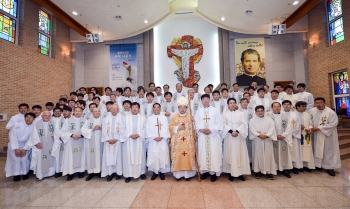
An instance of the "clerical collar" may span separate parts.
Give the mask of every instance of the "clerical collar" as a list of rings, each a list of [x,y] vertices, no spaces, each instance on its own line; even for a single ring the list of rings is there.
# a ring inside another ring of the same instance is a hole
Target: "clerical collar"
[[[272,113],[276,115],[281,114],[279,113]]]
[[[244,72],[245,75],[252,77],[256,76],[256,74],[254,75],[249,75]]]

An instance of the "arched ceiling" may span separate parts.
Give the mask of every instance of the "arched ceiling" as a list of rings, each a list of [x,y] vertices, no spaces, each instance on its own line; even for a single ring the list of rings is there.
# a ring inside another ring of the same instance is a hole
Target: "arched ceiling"
[[[94,33],[101,32],[105,41],[125,38],[139,34],[152,28],[161,22],[169,18],[182,18],[201,17],[221,28],[236,32],[254,34],[266,34],[269,25],[279,23],[283,21],[307,0],[298,0],[298,4],[293,5],[294,0],[86,0],[82,1],[70,0],[50,0],[83,26]],[[294,32],[307,31],[307,18],[304,18],[296,24],[287,30],[287,32]],[[85,39],[77,33],[70,36],[72,41],[78,41]],[[251,16],[246,14],[246,10],[252,10]],[[117,20],[116,16],[121,16],[121,20]],[[78,13],[78,15],[72,15],[73,11]],[[220,20],[224,17],[225,21]]]

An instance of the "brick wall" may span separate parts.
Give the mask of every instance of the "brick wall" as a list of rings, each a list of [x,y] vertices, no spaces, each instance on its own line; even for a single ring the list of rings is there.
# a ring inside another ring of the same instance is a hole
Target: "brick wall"
[[[345,40],[333,46],[328,46],[328,36],[326,20],[326,10],[324,2],[322,2],[313,9],[308,15],[309,27],[309,31],[307,34],[308,40],[314,37],[318,37],[318,41],[314,46],[309,44],[308,51],[308,60],[310,83],[310,90],[314,97],[320,96],[325,97],[327,104],[332,107],[334,106],[332,95],[332,81],[330,77],[330,73],[344,69],[350,70],[350,1],[346,0],[347,1],[342,1],[343,5],[343,17]]]
[[[53,57],[51,58],[37,52],[38,42],[38,6],[30,0],[22,0],[20,7],[19,44],[17,45],[11,43],[4,40],[0,39],[0,48],[1,52],[0,61],[0,92],[1,106],[0,113],[8,113],[8,121],[13,115],[18,113],[17,104],[24,102],[28,103],[30,107],[37,104],[44,106],[47,101],[57,102],[58,98],[61,93],[69,93],[71,89],[71,57],[62,53],[62,50],[71,52],[70,35],[70,28],[57,19],[53,18],[53,30],[52,51]],[[0,152],[8,142],[8,132],[5,128],[7,122],[0,122]]]

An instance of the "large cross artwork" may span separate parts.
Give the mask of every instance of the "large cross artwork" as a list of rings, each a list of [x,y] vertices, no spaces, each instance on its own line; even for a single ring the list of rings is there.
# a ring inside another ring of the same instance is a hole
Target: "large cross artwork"
[[[184,86],[192,88],[192,85],[198,82],[201,78],[199,72],[194,69],[194,64],[199,62],[201,60],[203,53],[203,47],[202,42],[199,38],[195,38],[189,35],[185,35],[178,38],[173,39],[170,46],[167,46],[167,53],[168,57],[173,59],[176,64],[178,68],[174,73],[177,77],[177,78]]]

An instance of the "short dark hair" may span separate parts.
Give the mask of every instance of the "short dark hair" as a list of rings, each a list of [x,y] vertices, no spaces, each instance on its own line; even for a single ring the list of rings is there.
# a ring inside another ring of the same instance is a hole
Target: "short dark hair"
[[[214,87],[213,84],[208,84],[208,87]]]
[[[124,100],[123,102],[123,106],[125,103],[128,103],[131,107],[132,103],[132,102],[128,100]]]
[[[277,82],[274,86],[275,89],[277,86],[283,87],[282,84],[278,83]]]
[[[26,103],[22,103],[18,105],[18,109],[23,106],[28,108],[29,110],[29,105]]]
[[[299,83],[297,86],[298,87],[296,88],[301,87],[305,89],[306,87],[305,83]]]
[[[273,102],[271,105],[272,108],[274,104],[277,103],[278,103],[281,108],[281,104],[278,102]]]
[[[264,88],[266,86],[268,88],[270,87],[267,85],[263,85]]]
[[[154,98],[154,94],[152,92],[148,92],[146,95],[146,97],[151,96]]]
[[[221,83],[221,87],[224,85],[228,86],[227,85],[227,83]]]
[[[285,92],[287,89],[291,89],[294,90],[294,88],[290,85],[286,85],[288,86],[284,87]]]
[[[96,94],[93,92],[89,92],[88,95],[91,94],[93,95],[93,98]]]
[[[164,95],[164,97],[168,95],[170,95],[172,98],[172,93],[170,92],[166,92]]]
[[[72,112],[72,108],[68,106],[64,105],[63,110],[65,110],[71,112]]]
[[[64,101],[66,104],[67,100],[66,98],[65,98],[60,98],[59,101]]]
[[[70,95],[74,95],[77,96],[77,93],[75,92],[71,92]]]
[[[284,104],[289,103],[291,106],[292,104],[293,103],[289,100],[284,100],[282,103],[283,106]]]
[[[250,95],[248,92],[244,92],[246,93],[243,93],[243,96],[247,94],[247,95],[251,96]]]
[[[265,89],[263,88],[259,88],[257,91],[258,94],[260,91],[264,91],[265,93]]]
[[[90,90],[90,92],[93,88],[95,91],[97,95],[98,93],[98,89],[95,87],[91,87]]]
[[[35,105],[31,107],[33,108],[31,109],[40,109],[41,111],[42,107],[39,105]]]
[[[135,106],[139,106],[137,107],[140,108],[140,104],[137,102],[133,102],[131,105],[131,107]]]
[[[60,109],[62,108],[56,107],[52,109],[54,110],[52,111],[59,110],[62,112],[64,110]]]
[[[113,90],[109,87],[105,87],[104,91],[105,89],[105,92],[108,88],[111,92]]]
[[[206,88],[209,88],[210,91],[210,87],[209,86],[205,86],[207,87],[204,87],[204,92]]]
[[[162,106],[158,103],[154,103],[153,105],[153,109],[155,105],[159,105],[160,108]]]
[[[208,94],[204,94],[201,96],[201,100],[203,100],[203,98],[207,98],[210,99],[210,96]]]
[[[109,102],[106,102],[105,106],[106,104],[106,106],[110,104],[112,105],[115,104],[111,101],[107,101]]]
[[[254,49],[248,49],[244,51],[243,51],[241,55],[241,61],[243,64],[244,58],[244,56],[247,54],[253,54],[258,56],[258,60],[260,63],[260,56],[258,51]]]
[[[47,106],[53,106],[55,105],[51,102],[48,102],[44,105]]]
[[[152,84],[155,86],[155,83],[154,82],[150,82],[149,84],[149,88]]]
[[[223,88],[221,91],[222,94],[224,92],[222,91],[227,91],[228,93],[228,89],[227,88]]]
[[[94,96],[92,100],[99,99],[97,100],[101,101],[100,97],[96,96],[95,97]]]
[[[97,108],[97,104],[95,103],[90,103],[89,106],[90,109],[91,105],[95,105],[96,109]]]
[[[83,90],[82,89],[86,91],[86,88],[84,87],[80,87],[79,90]]]
[[[26,113],[24,117],[27,117],[29,115],[33,117],[34,118],[36,118],[36,115],[34,113],[30,112],[29,112],[27,113]]]
[[[83,97],[84,99],[84,94],[80,93],[76,95],[78,96],[76,97]]]
[[[248,99],[246,98],[242,98],[241,97],[240,102],[245,101],[249,102],[248,101]]]
[[[314,99],[314,102],[322,100],[324,102],[326,102],[325,98],[321,97],[318,97]]]
[[[279,94],[280,93],[276,90],[272,90],[271,93],[275,93]]]
[[[197,86],[198,87],[199,86],[198,83],[194,83],[192,86],[192,87]]]
[[[253,90],[255,91],[255,88],[253,86],[249,86],[248,88],[247,86],[248,91],[252,89]]]
[[[163,88],[166,86],[169,88],[171,87],[167,84],[166,84],[162,86],[164,87]]]
[[[231,86],[235,86],[235,85],[239,86],[239,84],[237,83],[235,83]]]
[[[86,106],[86,102],[83,100],[78,100],[77,103],[79,103],[79,104],[84,106],[85,107]]]
[[[265,110],[265,107],[263,105],[259,105],[255,107],[255,113],[258,109],[262,109]]]
[[[298,101],[295,105],[296,108],[301,107],[299,106],[305,105],[306,107],[307,103],[303,101]]]
[[[230,104],[228,103],[232,100],[234,100],[236,104],[237,102],[235,98],[230,98],[227,100],[227,104]]]
[[[129,87],[125,87],[124,89],[124,93],[128,88],[131,92],[131,88]]]
[[[123,94],[123,92],[124,92],[122,88],[118,87],[116,88],[116,92],[120,92],[118,93]]]
[[[160,88],[162,87],[158,86],[154,89],[162,89]]]
[[[212,95],[216,94],[216,93],[220,95],[220,91],[216,90],[215,89],[212,93]]]
[[[72,102],[76,103],[76,101],[74,100],[68,100],[68,104],[70,102]]]
[[[138,87],[137,93],[139,94],[140,91],[143,91],[145,94],[146,90],[142,87]]]

